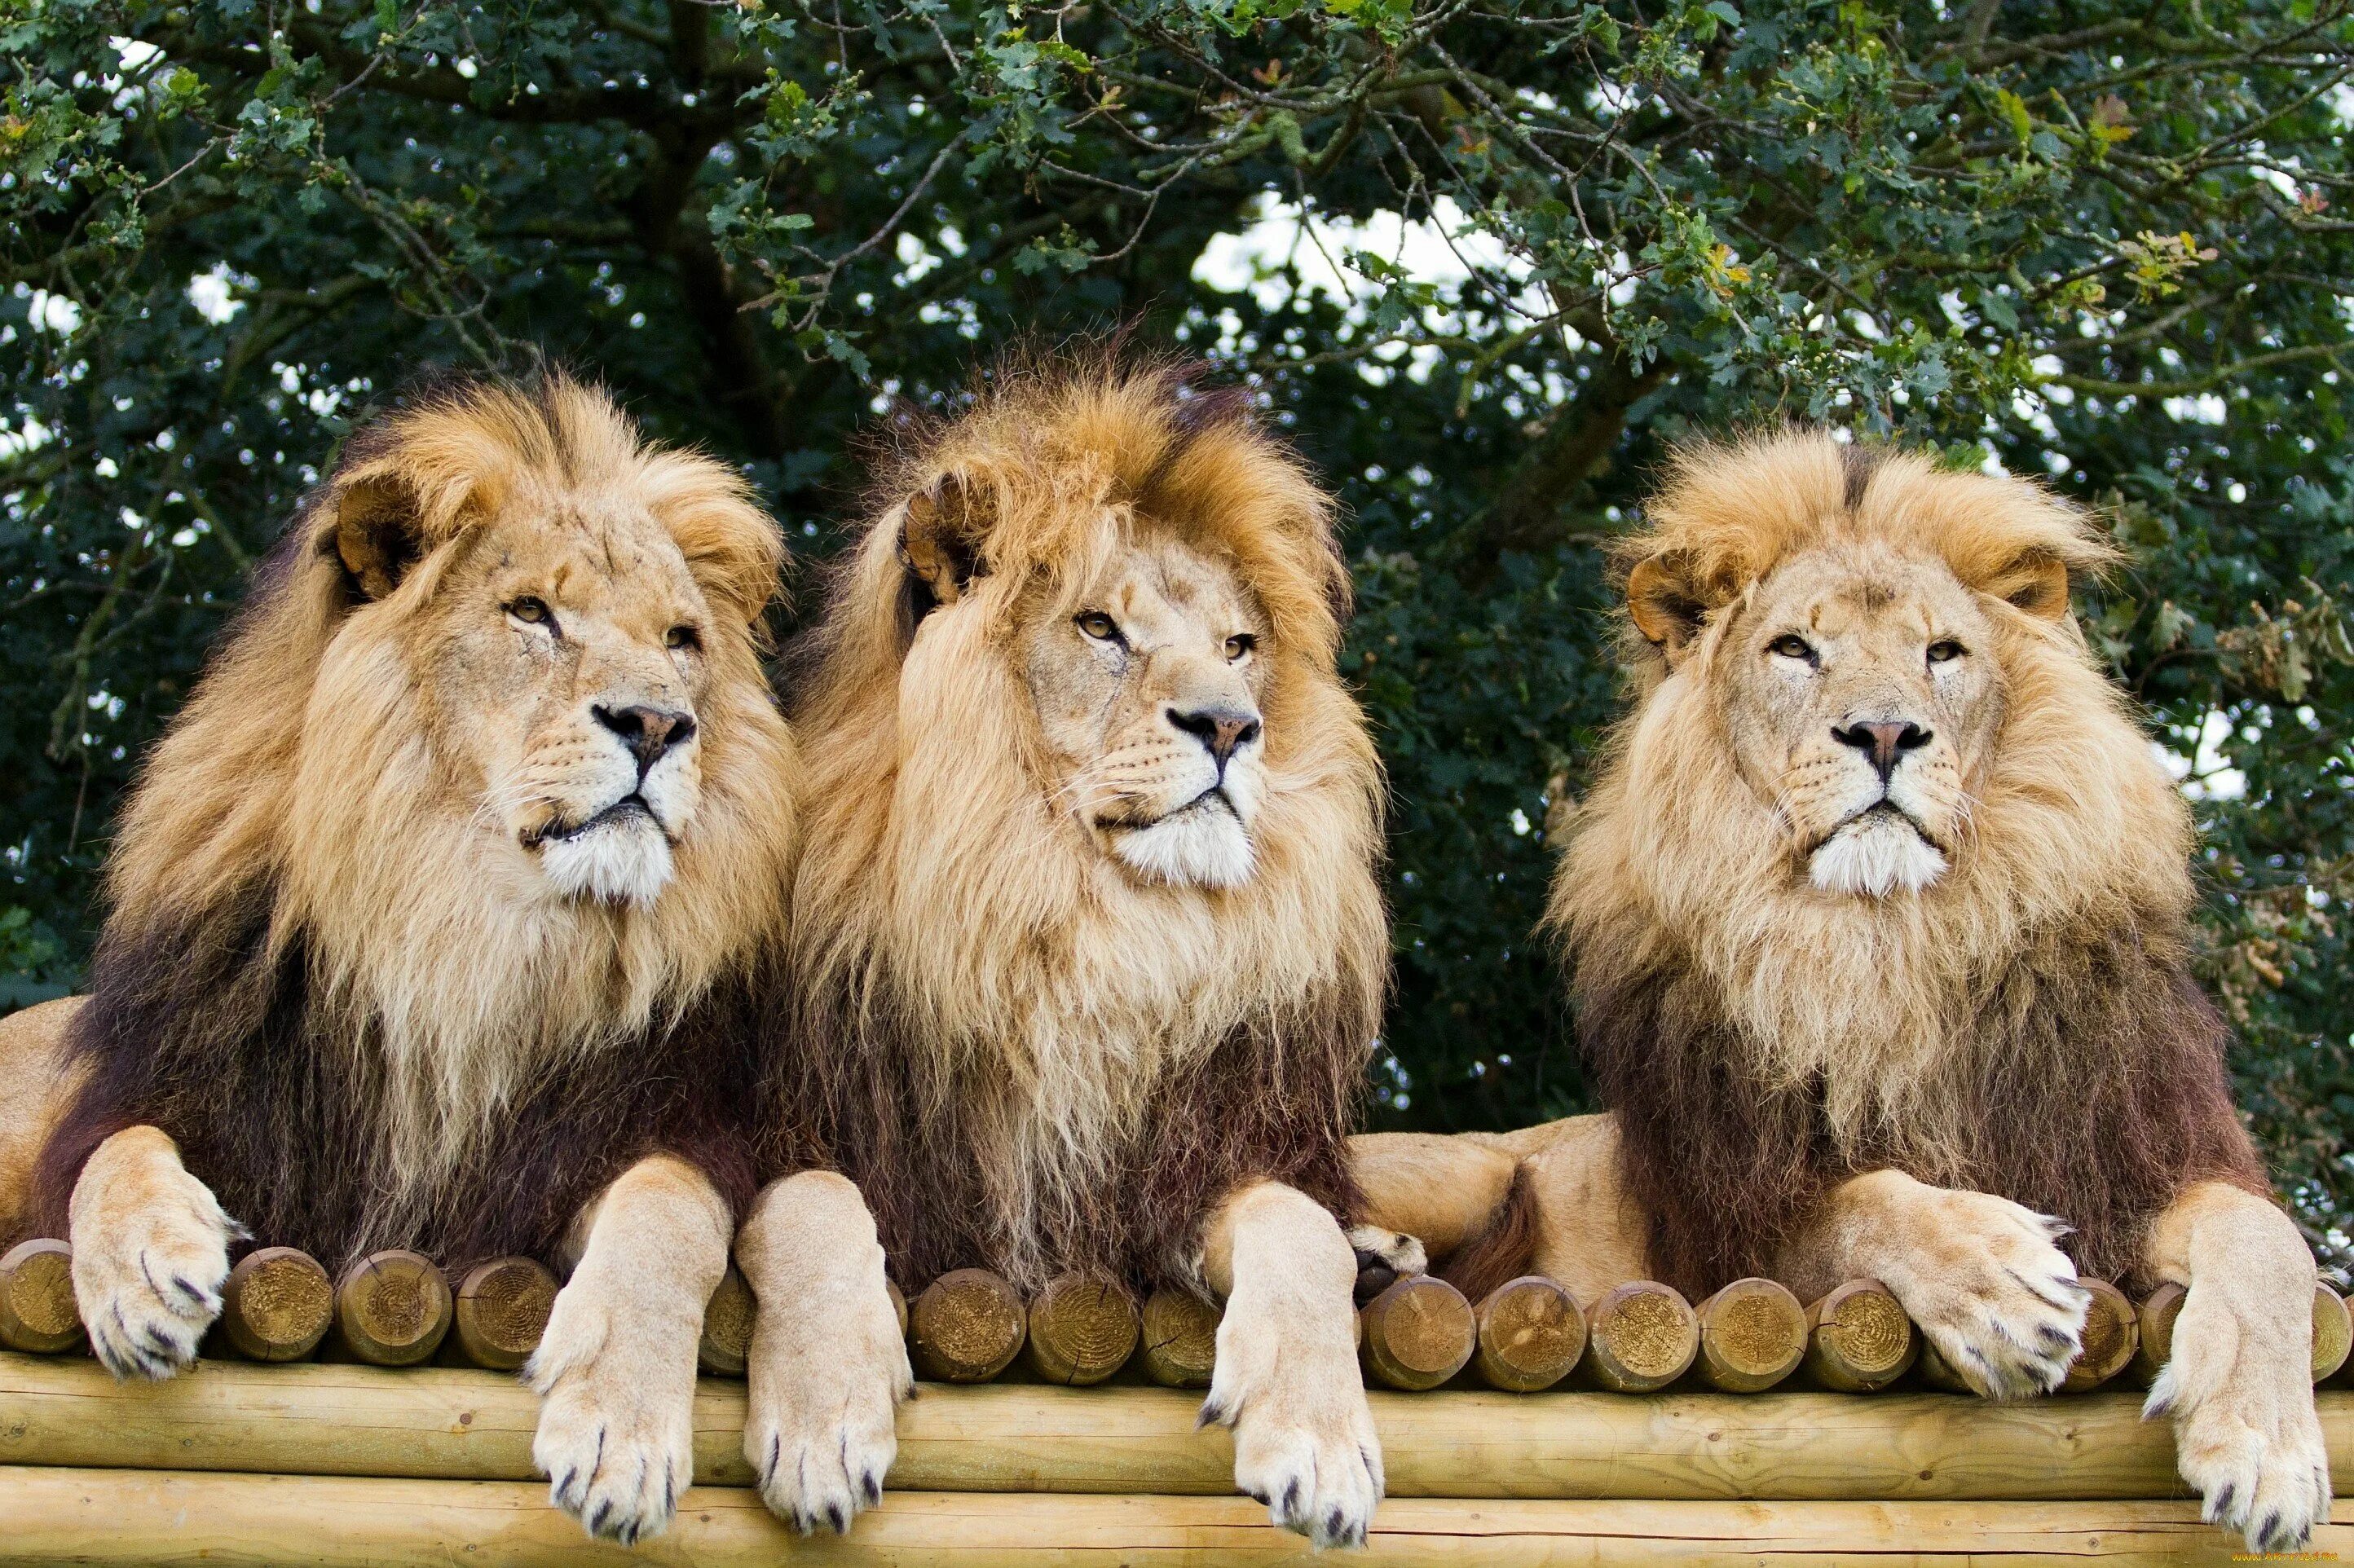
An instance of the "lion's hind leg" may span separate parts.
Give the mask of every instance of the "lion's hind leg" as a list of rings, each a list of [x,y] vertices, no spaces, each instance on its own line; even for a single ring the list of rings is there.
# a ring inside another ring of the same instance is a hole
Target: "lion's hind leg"
[[[726,1203],[702,1172],[677,1158],[659,1156],[642,1160],[616,1180],[596,1202],[581,1257],[557,1299],[539,1348],[525,1369],[525,1378],[544,1401],[533,1449],[534,1463],[549,1478],[551,1500],[581,1520],[590,1534],[629,1543],[664,1529],[692,1476],[693,1400],[704,1309],[726,1271],[731,1217]]]
[[[172,1140],[155,1127],[137,1126],[113,1133],[87,1160],[69,1201],[74,1290],[94,1352],[118,1378],[169,1378],[194,1362],[201,1337],[218,1316],[229,1268],[228,1247],[242,1234],[208,1189],[186,1171]]]
[[[2311,1389],[2312,1303],[2317,1274],[2309,1251],[2287,1217],[2267,1201],[2232,1186],[2211,1181],[2192,1186],[2166,1211],[2152,1230],[2147,1259],[2154,1275],[2188,1286],[2173,1333],[2171,1357],[2152,1389],[2144,1413],[2173,1417],[2180,1473],[2202,1495],[2204,1518],[2243,1533],[2251,1552],[2288,1552],[2304,1546],[2314,1526],[2328,1520],[2331,1489],[2327,1455]]]
[[[1268,1505],[1275,1523],[1309,1535],[1318,1545],[1363,1544],[1384,1484],[1381,1451],[1357,1362],[1352,1294],[1356,1255],[1333,1215],[1293,1187],[1262,1181],[1232,1195],[1210,1220],[1203,1259],[1203,1276],[1226,1299],[1216,1337],[1215,1370],[1201,1418],[1234,1428],[1238,1488]]]
[[[836,1173],[809,1171],[774,1182],[759,1194],[737,1237],[738,1261],[758,1303],[748,1370],[749,1399],[744,1447],[769,1508],[807,1534],[822,1524],[842,1533],[858,1511],[880,1501],[883,1479],[896,1457],[896,1406],[914,1392],[912,1371],[888,1289],[883,1252],[871,1214],[854,1184]]]

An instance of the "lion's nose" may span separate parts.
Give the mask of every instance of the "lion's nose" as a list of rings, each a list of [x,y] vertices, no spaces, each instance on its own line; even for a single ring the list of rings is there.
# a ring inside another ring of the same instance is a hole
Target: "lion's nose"
[[[1178,729],[1199,737],[1222,771],[1235,750],[1259,736],[1262,723],[1255,712],[1226,706],[1211,706],[1187,710],[1172,706],[1167,710],[1167,719]]]
[[[695,731],[694,717],[686,714],[642,705],[613,707],[599,706],[591,708],[597,720],[620,737],[637,759],[641,777],[670,750],[686,742]]]
[[[1927,745],[1933,737],[1932,733],[1909,721],[1862,721],[1831,730],[1836,740],[1866,754],[1885,785],[1903,754]]]

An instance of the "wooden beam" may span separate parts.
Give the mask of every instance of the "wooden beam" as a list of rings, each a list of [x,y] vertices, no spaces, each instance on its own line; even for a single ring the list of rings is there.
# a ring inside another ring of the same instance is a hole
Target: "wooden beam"
[[[588,1540],[576,1520],[548,1506],[544,1484],[26,1469],[9,1477],[7,1555],[12,1563],[131,1563],[217,1562],[437,1567],[454,1562],[509,1568],[606,1563],[776,1564],[779,1561],[899,1564],[938,1559],[967,1568],[1107,1563],[1326,1563],[1303,1538],[1271,1527],[1265,1508],[1246,1499],[1142,1496],[1062,1497],[893,1492],[843,1539],[797,1537],[747,1491],[690,1490],[667,1533],[631,1549]],[[1682,1562],[1727,1551],[1745,1561],[1892,1560],[1981,1564],[1996,1559],[2188,1563],[2230,1561],[2238,1540],[2200,1521],[2190,1501],[1934,1503],[1556,1501],[1486,1503],[1393,1498],[1382,1505],[1360,1563],[1464,1563],[1496,1568],[1530,1564]],[[2317,1531],[2312,1548],[2321,1557],[2354,1552],[2354,1526]]]
[[[1532,1395],[1453,1390],[1428,1394],[1371,1393],[1392,1496],[1826,1499],[2137,1499],[2182,1497],[2168,1425],[2139,1421],[2137,1394],[2116,1391],[2016,1405],[1896,1391],[1868,1399],[1805,1391],[1751,1395],[1680,1393],[1639,1398],[1561,1391]],[[120,1383],[91,1360],[0,1354],[0,1464],[528,1480],[539,1401],[507,1375],[461,1369],[385,1370],[349,1364],[205,1362],[165,1384]],[[1194,1431],[1199,1395],[1128,1384],[1072,1391],[1036,1384],[932,1385],[900,1410],[894,1489],[1226,1494],[1232,1488],[1232,1437],[1223,1429]],[[699,1386],[694,1423],[697,1484],[746,1486],[744,1385],[713,1380]],[[2354,1394],[2323,1390],[2317,1401],[2334,1477],[2354,1486]]]

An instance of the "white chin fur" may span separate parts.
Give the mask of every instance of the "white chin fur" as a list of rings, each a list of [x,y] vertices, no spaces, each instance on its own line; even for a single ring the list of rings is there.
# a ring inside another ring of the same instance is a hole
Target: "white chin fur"
[[[1113,853],[1129,867],[1154,880],[1181,886],[1231,888],[1247,883],[1254,870],[1254,855],[1247,834],[1233,812],[1215,804],[1187,810],[1149,827],[1119,832],[1114,840]]]
[[[629,821],[597,826],[569,838],[548,841],[541,849],[543,872],[554,886],[567,895],[649,907],[665,887],[674,870],[669,843],[658,827],[642,816]]]
[[[1883,896],[1897,889],[1916,893],[1938,880],[1948,870],[1946,857],[1906,822],[1889,816],[1872,816],[1842,829],[1813,853],[1810,862],[1811,881],[1817,888],[1830,892]]]

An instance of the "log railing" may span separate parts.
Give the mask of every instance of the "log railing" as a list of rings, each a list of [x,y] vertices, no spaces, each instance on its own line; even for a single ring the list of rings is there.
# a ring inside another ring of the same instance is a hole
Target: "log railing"
[[[334,1280],[302,1255],[265,1248],[243,1258],[198,1368],[164,1384],[119,1383],[82,1353],[62,1245],[36,1242],[0,1257],[0,1341],[43,1352],[0,1357],[0,1562],[571,1563],[609,1559],[769,1563],[801,1552],[840,1562],[1270,1561],[1307,1552],[1233,1490],[1231,1436],[1193,1425],[1214,1353],[1214,1314],[1188,1297],[1134,1298],[1095,1282],[1060,1281],[1026,1303],[993,1276],[944,1277],[907,1306],[907,1332],[929,1387],[902,1410],[890,1496],[844,1542],[803,1543],[765,1514],[740,1450],[750,1292],[731,1275],[708,1314],[695,1416],[695,1481],[671,1531],[630,1557],[548,1510],[529,1457],[539,1403],[512,1378],[544,1324],[556,1283],[537,1264],[502,1259],[451,1281],[403,1255],[366,1260]],[[2139,1306],[2101,1290],[2073,1388],[2111,1388],[2006,1406],[1935,1391],[1951,1378],[1883,1289],[1861,1281],[1805,1305],[1767,1281],[1743,1282],[1694,1307],[1661,1285],[1626,1286],[1585,1309],[1550,1280],[1515,1280],[1474,1306],[1437,1279],[1396,1284],[1362,1311],[1363,1353],[1390,1489],[1365,1560],[1517,1563],[1672,1561],[1724,1551],[1808,1560],[2041,1555],[2156,1562],[2231,1559],[2236,1541],[2199,1520],[2176,1473],[2170,1430],[2139,1419],[2137,1386],[2162,1366],[2180,1295],[2168,1287]],[[2326,1290],[2316,1298],[2316,1374],[2338,1382],[2351,1337],[2344,1302]],[[2319,1401],[2334,1475],[2354,1478],[2354,1393],[2327,1389]],[[2354,1553],[2354,1530],[2325,1527],[2315,1550]]]

